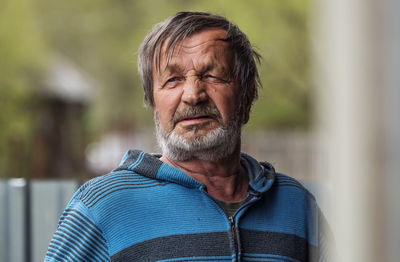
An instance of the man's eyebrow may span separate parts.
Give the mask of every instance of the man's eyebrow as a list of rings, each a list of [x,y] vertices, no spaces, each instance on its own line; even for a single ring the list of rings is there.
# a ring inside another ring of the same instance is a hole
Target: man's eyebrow
[[[163,72],[162,70],[161,74],[168,73],[166,74],[175,73],[179,73],[184,71],[184,69],[181,65],[172,63],[170,63],[165,66]],[[201,66],[198,71],[202,73],[212,70],[218,67],[218,65],[217,64],[213,62],[210,62],[206,64]]]
[[[217,65],[213,62],[209,62],[211,63],[208,63],[202,66],[199,71],[202,73],[203,73],[213,70],[216,66]]]
[[[215,69],[219,70],[221,73],[229,75],[230,71],[227,67],[220,64],[213,60],[211,60],[200,66],[196,71],[201,74],[211,71]],[[181,73],[185,71],[185,67],[179,64],[171,63],[172,62],[169,63],[163,67],[163,70],[159,71],[159,75],[162,76],[167,76],[171,74],[177,73]]]
[[[161,74],[163,74],[168,73],[166,74],[177,73],[182,72],[184,69],[178,64],[168,63],[160,73]]]
[[[229,66],[224,66],[224,65],[212,62],[205,65],[205,66],[201,68],[200,72],[203,73],[209,72],[210,71],[217,70],[217,72],[221,73],[227,77],[230,77],[231,72],[230,71]]]

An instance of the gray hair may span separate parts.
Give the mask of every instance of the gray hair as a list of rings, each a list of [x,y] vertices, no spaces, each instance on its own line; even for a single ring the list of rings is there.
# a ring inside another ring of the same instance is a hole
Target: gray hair
[[[153,64],[156,70],[160,70],[160,65],[162,46],[167,39],[170,39],[166,47],[167,61],[171,58],[175,48],[180,42],[193,35],[207,29],[221,29],[227,32],[226,38],[221,40],[228,42],[232,51],[234,64],[230,72],[232,79],[240,86],[239,99],[239,109],[242,125],[248,121],[250,109],[254,101],[258,95],[258,88],[262,86],[260,80],[256,63],[260,61],[261,57],[252,47],[246,35],[235,25],[222,16],[201,12],[179,12],[166,20],[156,25],[150,33],[145,38],[139,49],[139,72],[141,77],[145,101],[154,107],[153,86]]]

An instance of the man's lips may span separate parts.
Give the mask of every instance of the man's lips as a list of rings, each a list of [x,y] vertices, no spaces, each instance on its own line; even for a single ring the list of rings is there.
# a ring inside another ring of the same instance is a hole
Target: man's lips
[[[176,123],[193,124],[214,119],[212,116],[208,115],[197,115],[195,116],[191,116],[185,117],[177,121]]]

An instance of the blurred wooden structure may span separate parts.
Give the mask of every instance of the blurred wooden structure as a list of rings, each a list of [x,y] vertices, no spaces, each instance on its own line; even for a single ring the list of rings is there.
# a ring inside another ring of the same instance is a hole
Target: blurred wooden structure
[[[86,172],[85,150],[87,141],[85,133],[86,128],[85,123],[85,111],[93,96],[93,87],[89,79],[71,63],[64,58],[56,57],[49,68],[47,75],[44,78],[39,94],[39,101],[37,110],[36,129],[33,135],[31,164],[32,162],[31,175],[32,178],[61,178],[82,177]]]

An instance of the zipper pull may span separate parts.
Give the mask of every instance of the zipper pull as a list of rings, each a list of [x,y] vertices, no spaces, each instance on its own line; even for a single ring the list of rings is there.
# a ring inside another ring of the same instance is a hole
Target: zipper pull
[[[234,220],[232,216],[229,216],[228,219],[231,225],[231,227],[235,228],[234,227]]]
[[[228,219],[230,224],[233,237],[235,245],[237,244],[236,228],[235,227],[234,220],[232,216],[229,216]]]
[[[241,260],[238,256],[238,246],[237,231],[234,222],[233,216],[228,216],[228,219],[230,224],[233,237],[235,251],[236,257],[236,261],[240,262]]]

